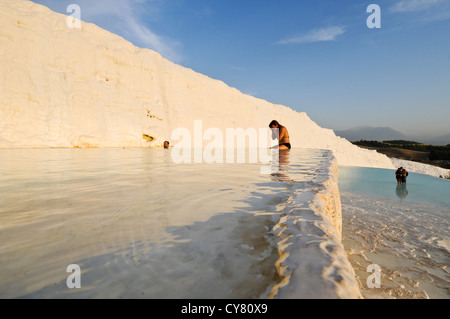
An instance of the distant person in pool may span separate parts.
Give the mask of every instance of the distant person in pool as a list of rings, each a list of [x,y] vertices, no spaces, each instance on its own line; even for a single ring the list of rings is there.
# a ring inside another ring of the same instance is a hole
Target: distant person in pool
[[[403,173],[401,181],[401,183],[406,185],[407,183],[407,177],[409,174],[405,168],[403,168]]]
[[[168,149],[169,147],[169,143],[170,145],[169,141],[164,141],[164,149]]]
[[[400,168],[399,167],[395,173],[397,182],[397,184],[407,184],[407,183],[406,179],[409,174],[405,168],[401,167]]]
[[[275,135],[275,130],[279,128],[279,149],[282,150],[287,150],[291,149],[291,147],[289,135],[288,131],[285,127],[278,123],[278,121],[274,120],[269,124],[269,126],[272,130],[272,137],[276,136]]]
[[[395,173],[397,182],[397,184],[401,184],[402,174],[402,170],[403,168],[401,167],[397,169]]]

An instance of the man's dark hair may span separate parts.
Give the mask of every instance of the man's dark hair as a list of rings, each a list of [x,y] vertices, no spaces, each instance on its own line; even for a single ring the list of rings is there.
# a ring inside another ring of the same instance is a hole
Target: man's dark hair
[[[276,126],[278,127],[279,125],[278,121],[274,120],[271,122],[270,121],[269,127]]]

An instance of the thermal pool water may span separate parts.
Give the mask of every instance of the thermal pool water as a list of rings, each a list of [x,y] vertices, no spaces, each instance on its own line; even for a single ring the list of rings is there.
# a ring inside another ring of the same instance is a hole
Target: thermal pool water
[[[362,294],[366,298],[441,298],[448,299],[450,295],[450,277],[448,267],[450,260],[450,181],[420,174],[410,173],[406,185],[397,186],[393,170],[349,167],[339,167],[339,186],[341,194],[343,221],[343,243],[357,276]],[[381,288],[370,288],[367,279],[372,283],[372,278],[368,278],[375,272],[366,270],[372,263],[381,267]]]
[[[269,175],[261,174],[262,164],[173,164],[170,150],[138,148],[134,149],[56,149],[0,150],[0,284],[0,298],[267,298],[274,285],[280,281],[275,265],[279,257],[272,229],[279,219],[287,202],[296,191],[314,178],[323,158],[323,152],[316,150],[295,151],[281,164],[279,173]],[[81,271],[81,289],[68,289],[66,280],[73,273],[67,272],[67,266],[77,264]]]

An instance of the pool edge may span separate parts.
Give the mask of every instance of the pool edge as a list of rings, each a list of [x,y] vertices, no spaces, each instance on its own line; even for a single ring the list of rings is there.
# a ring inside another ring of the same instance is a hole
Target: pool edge
[[[342,243],[342,212],[340,196],[338,185],[338,163],[332,151],[324,150],[315,176],[308,186],[296,193],[285,214],[274,228],[278,241],[278,248],[279,258],[276,265],[281,281],[272,288],[270,299],[363,299],[353,268],[348,259]]]

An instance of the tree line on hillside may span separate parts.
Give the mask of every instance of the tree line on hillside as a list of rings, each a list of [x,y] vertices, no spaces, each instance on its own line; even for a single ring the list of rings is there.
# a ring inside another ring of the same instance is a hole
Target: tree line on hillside
[[[445,146],[441,146],[426,144],[418,143],[420,142],[401,140],[380,141],[366,140],[361,140],[359,141],[353,141],[352,143],[359,146],[362,146],[378,148],[398,148],[429,153],[429,160],[450,160],[450,144]]]

